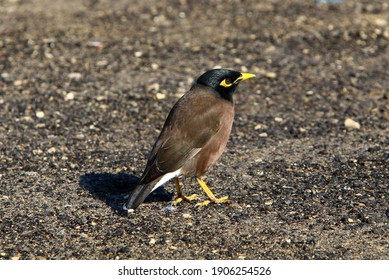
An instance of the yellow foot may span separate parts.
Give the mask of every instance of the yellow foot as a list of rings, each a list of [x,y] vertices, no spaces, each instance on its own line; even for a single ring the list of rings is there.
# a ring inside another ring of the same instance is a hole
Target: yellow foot
[[[185,201],[190,202],[198,197],[198,195],[196,194],[191,194],[193,195],[185,196],[180,196],[172,201],[172,204],[175,205],[176,205],[182,201]]]
[[[210,199],[206,200],[202,202],[197,203],[196,206],[197,207],[202,207],[208,205],[210,203],[214,203],[218,204],[220,203],[224,203],[228,202],[228,196],[223,196],[225,197]]]

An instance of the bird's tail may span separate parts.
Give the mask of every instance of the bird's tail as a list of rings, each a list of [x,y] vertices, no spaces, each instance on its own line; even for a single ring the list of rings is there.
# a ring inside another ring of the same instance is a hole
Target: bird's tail
[[[154,187],[155,183],[152,182],[148,184],[141,184],[137,185],[131,194],[126,204],[126,207],[128,211],[135,210],[146,198],[152,191]]]

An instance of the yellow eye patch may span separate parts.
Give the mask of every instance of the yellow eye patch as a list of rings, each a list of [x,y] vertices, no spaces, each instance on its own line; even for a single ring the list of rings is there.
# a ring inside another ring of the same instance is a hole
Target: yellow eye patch
[[[225,88],[229,87],[233,85],[233,81],[232,83],[231,79],[227,78],[223,80],[219,85],[225,87]]]
[[[234,81],[230,78],[225,78],[219,85],[224,87],[227,88],[232,86],[233,85],[237,84],[242,81],[255,77],[255,75],[250,73],[240,73],[240,76],[235,80]]]

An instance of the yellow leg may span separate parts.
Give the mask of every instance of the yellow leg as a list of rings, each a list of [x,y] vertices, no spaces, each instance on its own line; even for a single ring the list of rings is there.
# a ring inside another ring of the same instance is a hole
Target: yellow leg
[[[199,178],[196,178],[198,183],[204,191],[208,197],[209,199],[202,202],[196,204],[196,206],[205,206],[209,204],[210,202],[215,203],[223,203],[228,202],[228,196],[225,196],[220,198],[216,198],[214,195],[205,183],[204,181]]]
[[[173,205],[177,205],[179,203],[184,200],[185,201],[189,202],[193,200],[198,196],[197,194],[193,194],[189,196],[185,196],[182,191],[181,187],[180,187],[178,178],[176,177],[175,176],[174,181],[176,188],[177,193],[177,197],[172,203]]]

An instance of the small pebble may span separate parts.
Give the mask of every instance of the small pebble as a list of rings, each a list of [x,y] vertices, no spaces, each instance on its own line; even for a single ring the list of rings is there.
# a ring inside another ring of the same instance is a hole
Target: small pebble
[[[332,119],[331,118],[330,123],[335,125],[339,123],[339,120],[337,119]]]
[[[152,91],[156,92],[159,91],[160,87],[161,86],[157,83],[153,83],[149,85],[148,85],[146,89],[147,89],[148,92],[152,92]]]
[[[81,133],[82,134],[79,134],[75,135],[75,137],[76,139],[81,140],[85,138],[85,135]]]
[[[162,100],[160,99],[165,99],[166,97],[166,95],[162,93],[157,93],[156,96],[157,99]]]
[[[166,206],[163,210],[165,212],[172,212],[177,210],[175,207],[170,204]]]
[[[9,79],[10,76],[9,73],[4,72],[2,73],[1,73],[0,77],[5,80]]]
[[[257,124],[254,128],[254,130],[258,130],[263,128],[263,125],[261,124]]]
[[[311,90],[309,91],[307,91],[306,94],[307,96],[311,96],[315,93]]]
[[[107,99],[107,97],[103,95],[100,95],[95,98],[97,101],[102,101]]]
[[[96,65],[102,67],[108,65],[109,62],[108,61],[104,59],[104,60],[97,61]]]
[[[99,48],[100,49],[104,47],[104,44],[102,42],[98,41],[88,41],[86,45],[87,45],[87,47]]]
[[[187,17],[186,16],[185,12],[179,12],[179,18],[183,19],[183,18]]]
[[[68,74],[68,78],[74,80],[78,81],[79,80],[82,78],[82,74],[77,72],[73,72]]]
[[[36,113],[36,117],[39,118],[43,118],[45,115],[43,111],[37,111]]]
[[[48,59],[53,59],[54,57],[54,55],[50,52],[44,52],[44,56]]]
[[[239,58],[235,58],[234,61],[236,64],[242,64],[242,60]]]
[[[14,82],[14,86],[21,86],[23,83],[23,81],[21,80],[15,80]]]
[[[351,129],[360,129],[360,123],[357,122],[350,118],[347,118],[344,123],[345,127]]]
[[[65,101],[72,100],[74,99],[74,93],[72,92],[68,92],[70,93],[67,93],[65,97]]]
[[[16,255],[12,257],[11,256],[11,260],[19,260],[21,256],[19,254],[17,255]]]
[[[246,259],[246,255],[242,254],[240,254],[239,256],[238,254],[238,259],[241,260],[245,260]]]
[[[271,200],[267,201],[266,200],[265,205],[272,205],[273,203],[273,201]]]
[[[191,216],[189,213],[185,213],[181,216],[183,216],[183,218],[187,219],[192,218],[192,214]]]
[[[29,122],[32,122],[33,120],[31,116],[26,115],[26,116],[21,117],[21,120]]]
[[[38,128],[45,128],[46,126],[46,124],[44,123],[38,123],[38,125],[37,123],[35,127]]]
[[[268,78],[273,79],[277,77],[277,74],[273,72],[268,72],[264,75]]]
[[[249,72],[249,69],[245,66],[241,66],[241,70],[240,68],[241,72]]]
[[[277,122],[281,122],[284,120],[280,117],[276,117],[273,119]]]
[[[375,21],[375,24],[381,27],[383,27],[387,25],[388,25],[388,21],[385,19],[381,18],[377,18]]]

